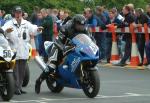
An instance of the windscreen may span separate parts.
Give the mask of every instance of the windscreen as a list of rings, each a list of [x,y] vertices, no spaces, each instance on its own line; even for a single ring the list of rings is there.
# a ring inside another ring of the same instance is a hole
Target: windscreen
[[[90,38],[85,34],[79,34],[72,39],[76,40],[74,39],[79,40],[77,41],[84,45],[89,45],[93,44],[93,41],[90,39],[92,38]]]

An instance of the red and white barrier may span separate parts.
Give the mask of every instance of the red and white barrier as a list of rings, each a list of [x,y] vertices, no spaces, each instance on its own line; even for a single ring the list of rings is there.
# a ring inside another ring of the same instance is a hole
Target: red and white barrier
[[[132,38],[132,42],[131,55],[130,66],[138,66],[140,64],[140,60],[139,53],[136,42],[136,33],[138,36],[138,33],[143,33],[141,34],[145,35],[145,42],[149,41],[149,37],[150,29],[147,24],[143,24],[145,25],[142,27],[135,27],[134,23],[133,25],[132,23],[129,27],[119,28],[115,29],[115,26],[112,24],[110,24],[106,30],[102,30],[100,27],[90,28],[90,31],[94,33],[97,32],[108,32],[112,33],[112,44],[111,57],[111,61],[116,60],[120,59],[119,58],[117,45],[116,38],[116,33],[125,33],[123,34],[130,33],[126,35],[128,35],[131,34]],[[144,50],[144,57],[143,64],[146,64],[147,62],[146,54]]]
[[[130,33],[130,31],[129,27],[125,27],[123,28],[118,28],[114,31],[117,33]],[[90,28],[90,31],[93,32],[110,32],[107,30],[103,30],[99,27],[93,27],[95,28]],[[138,27],[134,29],[134,32],[137,33],[145,33],[144,27]],[[150,28],[147,29],[148,33],[150,33]]]

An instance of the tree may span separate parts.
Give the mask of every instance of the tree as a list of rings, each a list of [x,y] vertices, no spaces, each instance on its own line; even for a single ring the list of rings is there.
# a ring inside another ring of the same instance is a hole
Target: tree
[[[107,8],[111,8],[115,6],[116,7],[119,9],[123,9],[122,8],[125,4],[132,3],[136,6],[134,7],[141,7],[145,9],[145,5],[150,2],[148,1],[150,0],[1,0],[0,3],[0,9],[4,9],[7,13],[11,13],[12,7],[15,5],[19,5],[23,7],[26,12],[31,13],[32,11],[34,6],[38,6],[42,8],[44,7],[45,8],[56,8],[60,9],[64,8],[65,9],[69,9],[73,14],[76,13],[82,13],[82,12],[85,7],[89,7],[94,9],[96,7],[94,6],[101,5],[99,6],[103,5],[107,7]]]

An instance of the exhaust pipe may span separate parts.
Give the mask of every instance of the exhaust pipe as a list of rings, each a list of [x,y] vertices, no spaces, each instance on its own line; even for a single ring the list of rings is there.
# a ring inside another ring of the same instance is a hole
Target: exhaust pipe
[[[39,65],[42,70],[42,71],[46,71],[45,70],[47,67],[46,63],[38,56],[35,56],[35,60],[38,65]]]

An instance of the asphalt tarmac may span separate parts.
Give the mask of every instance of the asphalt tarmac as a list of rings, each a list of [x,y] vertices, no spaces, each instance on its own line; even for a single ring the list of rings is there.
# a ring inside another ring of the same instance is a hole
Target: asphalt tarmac
[[[27,93],[28,94],[23,94],[18,96],[14,95],[12,99],[9,101],[12,103],[150,103],[150,70],[147,69],[143,70],[138,70],[125,68],[115,67],[105,67],[98,65],[99,68],[100,80],[101,85],[99,93],[97,97],[93,99],[86,97],[82,90],[69,88],[65,88],[62,92],[58,94],[50,92],[45,82],[42,83],[41,92],[40,94],[36,94],[34,90],[35,82],[36,78],[38,78],[38,77],[42,71],[34,61],[30,61],[29,65],[30,69],[30,81],[27,87],[23,88]],[[3,102],[2,100],[0,98],[0,102]],[[4,103],[8,103],[6,102],[4,102]]]

